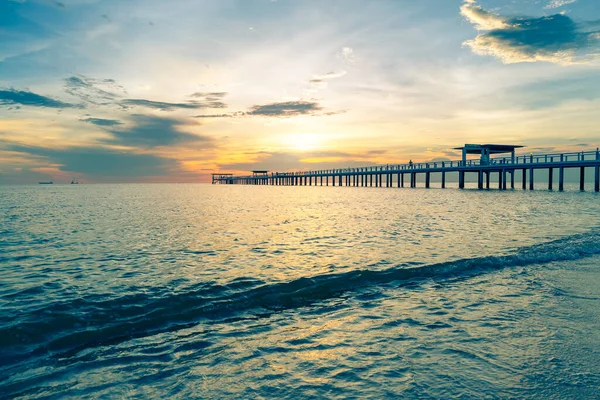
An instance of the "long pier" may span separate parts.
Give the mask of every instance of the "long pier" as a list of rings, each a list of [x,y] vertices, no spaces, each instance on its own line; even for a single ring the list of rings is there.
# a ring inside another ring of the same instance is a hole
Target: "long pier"
[[[253,171],[252,175],[240,176],[229,174],[212,174],[212,184],[274,185],[279,186],[331,186],[378,187],[417,187],[417,177],[424,178],[425,188],[431,188],[431,173],[441,173],[441,188],[446,188],[446,174],[457,171],[459,179],[458,185],[461,189],[465,187],[465,178],[469,173],[477,176],[478,189],[489,189],[493,173],[498,175],[498,189],[515,188],[515,175],[521,173],[522,190],[534,190],[535,171],[546,169],[548,173],[548,190],[553,190],[555,171],[558,171],[558,191],[564,191],[565,169],[579,169],[579,189],[585,191],[585,170],[591,166],[594,170],[594,192],[600,192],[600,150],[562,153],[544,154],[515,155],[514,150],[517,146],[510,146],[512,151],[501,151],[512,153],[509,157],[489,157],[490,151],[469,146],[503,146],[501,145],[467,145],[459,149],[463,151],[463,160],[404,164],[291,172],[283,172]],[[477,154],[480,150],[482,155],[480,159],[466,159],[466,154]]]

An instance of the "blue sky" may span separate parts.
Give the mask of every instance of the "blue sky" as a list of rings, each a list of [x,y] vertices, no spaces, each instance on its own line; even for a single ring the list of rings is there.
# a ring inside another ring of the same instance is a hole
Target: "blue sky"
[[[451,148],[466,143],[499,142],[525,145],[527,152],[595,149],[600,143],[600,11],[595,0],[470,0],[370,1],[344,0],[312,1],[272,0],[168,1],[140,0],[3,0],[0,4],[0,183],[28,183],[49,179],[69,181],[74,176],[85,182],[205,182],[212,171],[242,172],[252,168],[290,170],[395,163],[458,157]]]

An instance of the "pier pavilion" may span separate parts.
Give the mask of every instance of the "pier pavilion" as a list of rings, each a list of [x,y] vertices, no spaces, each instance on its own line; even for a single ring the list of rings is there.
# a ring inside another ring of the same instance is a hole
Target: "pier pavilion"
[[[536,170],[548,170],[548,190],[553,190],[554,171],[558,169],[558,190],[563,191],[564,185],[565,169],[579,169],[579,190],[585,190],[585,168],[592,168],[594,172],[594,191],[600,192],[600,149],[576,152],[516,155],[515,150],[522,147],[518,145],[484,144],[469,144],[454,149],[462,151],[462,160],[452,161],[437,161],[380,166],[287,172],[252,171],[252,175],[236,176],[229,174],[213,174],[212,184],[228,184],[318,186],[392,187],[395,179],[398,188],[405,187],[405,181],[410,188],[417,187],[417,176],[424,176],[426,189],[431,186],[431,173],[441,173],[441,187],[446,188],[446,174],[457,171],[459,178],[459,188],[465,188],[465,174],[477,174],[478,189],[489,189],[492,174],[498,174],[498,188],[504,190],[515,187],[515,173],[522,172],[521,184],[523,189],[534,190],[534,176]],[[468,159],[467,155],[478,155],[480,158]]]
[[[237,183],[239,182],[234,182],[233,178],[233,174],[227,173],[213,173],[212,176],[212,184],[217,184],[215,183],[222,184],[230,184]]]

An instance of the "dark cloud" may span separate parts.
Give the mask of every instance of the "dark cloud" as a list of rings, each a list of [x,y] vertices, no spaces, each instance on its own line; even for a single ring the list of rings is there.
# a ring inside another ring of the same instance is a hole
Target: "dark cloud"
[[[119,125],[123,124],[119,121],[110,119],[95,118],[89,117],[91,118],[80,119],[80,121],[85,122],[86,122],[99,126],[112,126]]]
[[[82,106],[67,103],[28,91],[20,91],[13,89],[9,89],[5,90],[0,90],[0,105],[19,105],[39,107],[58,108],[79,108]]]
[[[225,92],[197,92],[190,95],[190,96],[198,99],[202,99],[201,104],[206,108],[226,108],[228,105],[221,100],[229,93]]]
[[[244,117],[252,116],[269,117],[291,117],[300,115],[323,116],[329,116],[347,112],[344,110],[321,113],[317,113],[323,109],[317,102],[310,101],[290,101],[288,102],[280,102],[263,105],[255,105],[250,107],[248,111],[239,111],[230,113],[216,114],[202,114],[194,116],[194,118],[221,118]]]
[[[108,130],[113,134],[113,139],[108,141],[112,144],[117,144],[126,146],[148,148],[163,146],[168,146],[180,144],[197,145],[203,148],[213,147],[213,139],[209,137],[195,135],[181,131],[180,126],[184,125],[185,121],[169,118],[165,118],[147,115],[133,115],[131,119],[133,126],[126,128],[116,128]]]
[[[176,109],[189,109],[212,108],[227,108],[226,104],[219,101],[208,101],[204,102],[196,101],[191,101],[183,103],[175,103],[161,102],[143,99],[127,99],[119,103],[125,106],[139,106],[156,109],[163,111],[170,111]]]
[[[77,75],[65,79],[65,91],[70,94],[88,103],[96,105],[110,105],[127,92],[125,90],[121,85],[117,84],[115,80],[111,79],[97,79],[88,77],[81,75]]]
[[[139,177],[163,175],[175,166],[175,161],[148,154],[137,154],[129,152],[95,147],[88,147],[60,149],[54,149],[31,146],[15,145],[10,144],[4,147],[8,150],[45,158],[53,164],[59,164],[62,171],[84,174],[89,177],[109,178],[114,177],[118,179],[125,177]]]
[[[252,106],[247,114],[251,115],[255,115],[275,117],[288,117],[308,114],[312,114],[323,109],[316,102],[296,101],[290,101],[288,102],[283,102]]]
[[[191,94],[190,97],[201,98],[208,98],[206,97],[214,98],[218,98],[220,99],[224,97],[229,93],[226,92],[198,92]]]
[[[202,114],[193,116],[193,118],[224,118],[241,117],[247,114],[243,112],[232,112],[234,113],[218,114]]]
[[[600,42],[600,31],[585,31],[584,26],[576,23],[568,16],[563,14],[557,14],[537,18],[521,16],[517,17],[505,17],[485,10],[476,4],[475,0],[466,0],[460,11],[478,30],[487,31],[478,35],[475,39],[465,42],[475,53],[494,56],[507,63],[545,61],[563,64],[567,64],[590,60],[599,56],[597,52]]]
[[[383,149],[381,150],[371,150],[366,152],[365,154],[370,155],[382,155],[388,153],[388,150],[383,150]]]

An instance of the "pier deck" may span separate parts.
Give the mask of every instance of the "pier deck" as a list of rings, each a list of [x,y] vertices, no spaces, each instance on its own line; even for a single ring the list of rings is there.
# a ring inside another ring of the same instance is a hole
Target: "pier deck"
[[[535,170],[548,170],[548,189],[553,190],[555,169],[558,173],[558,190],[562,191],[564,187],[565,168],[579,168],[579,190],[585,190],[585,170],[590,167],[594,169],[594,191],[600,192],[600,150],[564,153],[515,155],[513,149],[510,156],[490,158],[483,156],[479,159],[465,159],[469,147],[464,147],[462,160],[373,166],[364,167],[290,172],[272,172],[262,171],[246,176],[237,176],[229,174],[213,174],[212,184],[232,184],[298,186],[344,186],[367,187],[394,187],[417,187],[417,177],[424,177],[425,188],[431,187],[431,173],[441,173],[441,187],[446,188],[446,173],[458,172],[459,188],[465,188],[465,174],[477,174],[478,189],[489,188],[492,174],[498,174],[498,188],[502,190],[515,187],[515,174],[521,172],[521,184],[523,189],[534,190]]]

